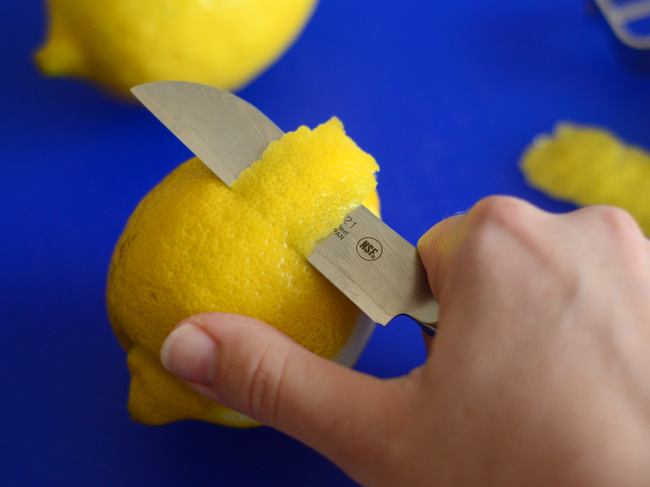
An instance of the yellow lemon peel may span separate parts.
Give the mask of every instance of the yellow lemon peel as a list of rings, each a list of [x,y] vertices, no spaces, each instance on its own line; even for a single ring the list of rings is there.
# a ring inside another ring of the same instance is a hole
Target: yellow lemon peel
[[[650,154],[642,148],[625,143],[609,131],[601,128],[565,123],[557,124],[552,135],[538,136],[522,156],[520,167],[528,183],[555,198],[571,202],[579,206],[602,204],[620,207],[633,215],[646,234],[650,236]]]
[[[267,322],[286,333],[311,351],[327,358],[335,358],[347,344],[360,313],[354,305],[307,262],[306,258],[317,240],[329,234],[350,210],[365,202],[371,211],[379,212],[374,174],[378,169],[375,160],[360,149],[345,133],[340,121],[335,118],[313,130],[302,127],[269,145],[262,158],[242,173],[229,189],[196,157],[179,166],[146,196],[135,210],[117,244],[110,267],[107,291],[108,312],[114,330],[128,354],[128,364],[132,377],[128,407],[134,419],[151,424],[160,424],[184,418],[192,418],[239,426],[255,425],[252,420],[212,402],[196,393],[162,366],[159,357],[161,345],[174,326],[183,319],[197,313],[215,311],[246,314]]]
[[[316,0],[285,0],[279,3],[262,0],[105,0],[101,2],[85,0],[49,0],[49,28],[46,42],[35,57],[43,73],[52,76],[73,76],[91,79],[120,96],[131,98],[129,90],[134,86],[148,82],[173,79],[209,84],[227,90],[240,89],[275,61],[297,37],[310,17],[316,5]]]

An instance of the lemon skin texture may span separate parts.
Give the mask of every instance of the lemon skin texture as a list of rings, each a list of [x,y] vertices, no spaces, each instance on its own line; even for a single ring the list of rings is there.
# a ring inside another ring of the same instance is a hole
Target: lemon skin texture
[[[609,205],[619,207],[629,212],[638,222],[646,236],[650,236],[650,153],[645,149],[626,143],[608,130],[597,127],[564,122],[556,125],[553,134],[538,136],[523,154],[520,164],[523,173],[529,185],[541,190],[553,198],[571,202],[579,206],[596,205]]]
[[[90,79],[123,98],[133,99],[128,91],[136,85],[161,80],[184,80],[207,84],[232,91],[243,87],[281,56],[301,32],[316,6],[315,0],[105,0],[49,0],[49,27],[46,41],[36,54],[36,61],[43,73],[50,76],[68,76]]]
[[[181,419],[191,418],[235,426],[252,426],[255,422],[200,395],[163,367],[159,358],[162,343],[177,323],[189,316],[204,312],[228,312],[253,316],[276,327],[313,352],[330,359],[337,359],[345,349],[357,358],[366,341],[351,345],[357,326],[365,315],[305,260],[317,240],[329,234],[352,208],[364,203],[378,214],[375,174],[378,168],[373,158],[361,150],[345,133],[340,121],[333,119],[313,130],[302,127],[269,145],[261,160],[245,171],[229,188],[199,160],[194,158],[179,166],[146,196],[130,218],[116,246],[110,267],[107,290],[108,312],[114,331],[127,353],[128,366],[132,377],[129,396],[129,411],[135,420],[149,424],[161,424]]]

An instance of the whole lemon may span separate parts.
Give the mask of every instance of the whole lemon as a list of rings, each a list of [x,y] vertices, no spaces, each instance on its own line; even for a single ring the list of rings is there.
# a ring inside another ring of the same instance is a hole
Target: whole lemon
[[[92,79],[123,97],[130,97],[129,89],[143,83],[168,79],[192,81],[208,84],[227,90],[235,90],[246,84],[278,58],[296,38],[312,14],[318,0],[105,0],[49,0],[50,25],[47,42],[35,56],[43,73],[53,76],[73,76]]]
[[[184,418],[191,418],[238,426],[254,425],[253,420],[202,397],[161,365],[159,354],[163,341],[179,321],[195,313],[215,311],[245,314],[263,320],[281,330],[315,353],[350,365],[358,357],[374,326],[348,299],[306,261],[316,242],[341,223],[348,212],[363,202],[374,212],[379,212],[374,173],[378,168],[374,159],[360,149],[345,133],[341,122],[335,118],[313,130],[303,127],[270,144],[261,160],[245,171],[229,188],[198,159],[191,159],[178,167],[147,195],[135,210],[117,244],[110,267],[107,292],[108,313],[114,330],[128,354],[127,361],[132,376],[129,398],[129,409],[133,419],[150,424],[160,424]]]

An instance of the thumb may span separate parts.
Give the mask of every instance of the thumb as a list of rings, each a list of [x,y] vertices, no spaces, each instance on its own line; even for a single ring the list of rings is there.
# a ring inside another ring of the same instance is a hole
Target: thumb
[[[313,354],[276,329],[255,319],[240,315],[209,313],[194,316],[179,324],[166,340],[161,351],[161,359],[166,368],[184,380],[197,392],[263,423],[276,428],[311,446],[342,466],[363,454],[372,457],[367,448],[386,423],[382,410],[396,396],[390,382],[357,372]]]

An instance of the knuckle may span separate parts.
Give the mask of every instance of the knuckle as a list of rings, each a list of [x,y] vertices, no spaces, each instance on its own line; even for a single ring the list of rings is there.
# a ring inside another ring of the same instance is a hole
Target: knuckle
[[[620,239],[627,240],[638,237],[640,233],[639,227],[635,219],[627,212],[621,208],[610,206],[597,206],[592,208],[597,214],[601,222],[605,225],[608,232],[613,236]]]
[[[593,243],[598,242],[602,252],[607,252],[608,257],[617,262],[617,267],[633,274],[646,271],[650,261],[650,254],[648,250],[648,241],[636,220],[629,213],[622,209],[614,206],[597,205],[580,209],[587,216],[592,227]]]
[[[513,223],[521,220],[521,216],[529,209],[529,205],[521,200],[512,197],[504,196],[489,196],[479,201],[470,211],[473,224],[478,228],[491,227],[510,227]]]
[[[495,279],[502,271],[503,263],[507,261],[505,253],[510,252],[518,242],[524,239],[526,234],[530,233],[529,224],[524,216],[529,212],[530,205],[516,198],[504,196],[489,196],[479,201],[469,210],[464,219],[463,227],[456,242],[455,251],[450,264],[463,271],[451,273],[462,282],[490,279]]]
[[[471,229],[470,238],[474,247],[478,249],[482,248],[489,249],[494,245],[498,246],[502,239],[493,237],[497,234],[501,237],[506,237],[517,240],[526,240],[528,235],[536,230],[532,217],[532,206],[524,201],[509,196],[490,196],[479,201],[469,212]]]
[[[282,380],[286,366],[286,360],[279,360],[273,353],[267,352],[260,355],[258,359],[252,366],[249,374],[248,383],[248,389],[247,410],[252,417],[266,424],[273,426],[277,421],[279,406],[279,402]]]

